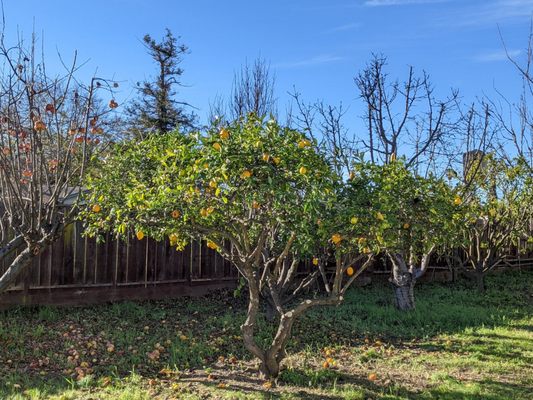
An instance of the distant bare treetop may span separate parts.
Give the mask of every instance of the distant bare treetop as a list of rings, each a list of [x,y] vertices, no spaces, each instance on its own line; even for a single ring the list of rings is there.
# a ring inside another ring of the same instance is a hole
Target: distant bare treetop
[[[417,169],[420,164],[432,164],[437,156],[445,156],[446,145],[452,141],[457,121],[453,120],[458,97],[458,93],[453,90],[447,99],[437,100],[434,96],[434,89],[430,82],[429,77],[425,72],[420,76],[416,76],[413,67],[409,67],[407,78],[402,82],[397,80],[390,82],[385,69],[387,62],[385,57],[374,54],[371,60],[363,70],[354,78],[360,97],[366,105],[366,113],[365,117],[368,131],[367,139],[362,141],[370,156],[372,162],[388,162],[392,156],[405,156],[407,165]]]
[[[234,76],[231,95],[227,101],[224,97],[218,97],[211,106],[209,119],[212,123],[216,120],[235,120],[252,113],[260,117],[266,117],[277,114],[276,106],[277,100],[274,93],[275,85],[275,76],[271,73],[269,64],[263,59],[258,58],[250,65],[247,61]]]

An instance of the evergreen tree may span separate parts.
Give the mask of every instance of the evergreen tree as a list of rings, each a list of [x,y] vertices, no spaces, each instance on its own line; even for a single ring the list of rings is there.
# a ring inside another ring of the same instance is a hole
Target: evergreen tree
[[[181,79],[184,71],[180,66],[184,56],[188,53],[188,48],[183,44],[179,43],[170,30],[166,28],[166,34],[159,43],[148,34],[144,36],[143,41],[148,53],[157,65],[158,75],[152,80],[137,83],[138,98],[133,101],[127,108],[130,132],[137,138],[144,138],[153,133],[165,133],[173,130],[177,127],[185,129],[194,127],[195,115],[187,109],[191,107],[188,103],[176,99],[177,92],[176,87],[183,86]]]

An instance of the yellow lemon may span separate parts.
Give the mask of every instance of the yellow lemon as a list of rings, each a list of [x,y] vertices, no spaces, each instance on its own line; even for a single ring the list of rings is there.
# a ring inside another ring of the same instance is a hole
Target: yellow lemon
[[[455,196],[454,200],[454,204],[456,205],[460,205],[462,204],[462,200],[460,196]]]
[[[216,181],[213,179],[209,182],[209,186],[214,189],[216,189],[218,185]]]
[[[337,245],[338,244],[342,241],[342,236],[340,234],[336,233],[337,234],[333,234],[331,238],[332,242]]]
[[[312,261],[313,265],[318,266],[319,262],[319,259],[317,257],[313,257]]]
[[[144,237],[145,236],[143,231],[138,231],[136,234],[136,236],[138,240],[142,240]]]
[[[263,153],[262,158],[263,161],[268,162],[270,158],[270,155],[267,153]]]
[[[228,129],[222,128],[219,133],[219,137],[223,140],[225,140],[229,138],[230,136]]]
[[[353,225],[357,224],[358,220],[358,218],[356,217],[352,217],[350,220],[351,224],[355,224]]]
[[[303,139],[298,142],[298,147],[300,148],[304,148],[310,146],[310,144],[309,140]]]
[[[279,157],[273,157],[273,160],[276,165],[277,165],[281,162],[281,158]]]
[[[220,143],[216,142],[212,145],[213,147],[216,151],[220,151],[221,150],[221,146]]]
[[[300,174],[305,175],[307,172],[307,168],[303,166],[301,168],[300,166],[299,172]]]
[[[349,267],[346,269],[346,273],[348,276],[352,276],[354,273],[355,272],[353,267]]]
[[[207,247],[209,247],[211,249],[216,250],[218,249],[218,245],[215,243],[209,240],[207,242]]]
[[[241,177],[243,179],[247,179],[251,177],[252,176],[252,172],[248,170],[246,170],[242,172]]]

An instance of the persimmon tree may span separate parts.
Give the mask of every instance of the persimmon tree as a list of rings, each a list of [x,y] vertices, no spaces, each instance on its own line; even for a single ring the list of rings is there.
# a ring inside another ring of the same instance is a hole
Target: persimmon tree
[[[294,321],[310,308],[322,305],[339,304],[352,279],[345,280],[347,265],[339,263],[333,271],[326,274],[324,264],[319,268],[321,256],[316,253],[322,238],[334,248],[342,241],[330,234],[330,226],[322,222],[336,208],[339,179],[309,139],[299,132],[279,125],[273,119],[266,122],[252,114],[223,128],[212,128],[205,133],[185,134],[175,132],[150,138],[142,143],[121,145],[103,164],[89,184],[88,208],[83,215],[87,222],[87,234],[97,235],[104,229],[122,236],[134,233],[140,239],[149,236],[158,240],[167,240],[179,249],[191,239],[207,241],[207,245],[232,262],[247,283],[249,298],[246,319],[242,326],[244,345],[260,362],[260,373],[267,377],[277,377]],[[278,326],[269,345],[263,348],[255,338],[265,296],[269,296],[278,314]],[[305,292],[320,275],[320,268],[329,284],[327,294],[304,296]],[[305,257],[312,257],[318,270],[302,275],[298,274],[299,261]],[[299,294],[291,301],[281,301],[292,294]]]
[[[367,192],[365,196],[368,200],[365,207],[360,207],[359,223],[370,228],[368,237],[360,236],[360,246],[366,247],[365,251],[384,252],[392,262],[392,272],[390,281],[394,289],[397,309],[406,310],[415,309],[414,290],[416,281],[425,274],[429,265],[430,257],[445,246],[457,243],[459,236],[457,227],[460,221],[459,205],[461,200],[444,181],[431,176],[421,177],[409,170],[403,160],[394,160],[383,166],[367,163],[361,163],[355,166],[352,179],[352,185],[362,185]]]
[[[485,291],[484,276],[498,266],[503,266],[513,247],[523,251],[533,248],[533,239],[531,229],[533,218],[533,178],[528,162],[522,158],[511,160],[499,158],[493,153],[480,153],[478,158],[472,159],[465,173],[465,181],[462,185],[465,201],[462,206],[464,219],[462,232],[464,236],[463,248],[466,258],[461,264],[465,271],[475,279],[479,290]]]
[[[91,159],[103,148],[106,126],[106,114],[119,105],[111,98],[108,108],[98,100],[97,91],[105,89],[112,92],[114,83],[94,77],[87,86],[78,82],[74,74],[78,67],[75,58],[71,66],[66,68],[64,73],[53,76],[48,73],[43,60],[35,55],[35,38],[27,49],[20,43],[12,47],[5,44],[2,34],[0,45],[0,61],[2,68],[0,75],[0,207],[2,214],[2,241],[0,247],[0,260],[17,250],[17,254],[0,276],[0,292],[4,292],[31,263],[33,257],[37,256],[57,238],[64,226],[74,219],[76,211],[76,204],[86,171],[90,168]]]

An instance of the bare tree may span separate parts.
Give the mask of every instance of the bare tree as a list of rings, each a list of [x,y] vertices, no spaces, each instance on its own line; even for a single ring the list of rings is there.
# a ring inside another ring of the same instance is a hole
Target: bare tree
[[[530,106],[533,96],[533,20],[529,32],[525,61],[520,62],[508,52],[505,42],[500,32],[501,41],[508,59],[515,68],[521,79],[522,90],[519,98],[515,101],[510,100],[502,93],[498,91],[500,101],[498,102],[488,100],[495,111],[492,117],[501,125],[502,135],[501,139],[506,142],[502,146],[503,151],[500,155],[505,156],[509,151],[509,147],[505,144],[512,143],[517,156],[523,159],[527,164],[530,171],[533,171],[533,113]]]
[[[344,123],[344,118],[349,110],[341,103],[335,106],[327,104],[322,101],[317,101],[313,103],[305,102],[302,98],[301,94],[294,90],[290,95],[292,98],[292,104],[288,114],[288,124],[293,126],[297,129],[307,132],[316,144],[327,156],[339,175],[348,175],[354,164],[361,156],[358,150],[358,141],[354,132],[349,130]]]
[[[277,101],[275,97],[275,77],[270,70],[269,64],[263,58],[257,58],[251,65],[247,62],[241,66],[239,71],[234,74],[231,96],[227,100],[219,96],[211,103],[209,119],[211,123],[219,123],[233,121],[252,113],[260,117],[276,116],[277,112],[276,105]]]
[[[76,204],[82,188],[84,176],[90,166],[90,160],[104,149],[106,115],[119,105],[113,98],[109,102],[109,108],[102,109],[102,103],[97,101],[97,91],[103,89],[111,91],[117,85],[96,77],[86,86],[77,81],[74,74],[78,67],[75,58],[64,74],[53,77],[47,73],[44,61],[36,56],[36,39],[34,35],[28,49],[20,42],[12,47],[6,45],[3,33],[0,40],[0,61],[2,68],[0,79],[0,204],[2,216],[2,239],[0,247],[0,260],[17,249],[17,255],[0,276],[0,292],[6,290],[31,263],[33,257],[38,255],[56,239],[64,226],[74,219],[77,211]]]
[[[415,75],[414,67],[409,67],[407,77],[404,82],[397,81],[389,82],[385,68],[388,62],[384,56],[373,55],[371,61],[355,78],[355,82],[366,107],[365,116],[368,132],[367,138],[363,140],[364,148],[368,151],[371,161],[375,163],[386,163],[393,157],[405,156],[407,166],[418,170],[422,165],[434,163],[437,155],[442,156],[446,155],[445,146],[451,140],[455,127],[453,113],[458,96],[457,91],[452,91],[449,97],[443,100],[437,100],[434,95],[434,89],[430,82],[429,77],[425,72],[420,76]]]

